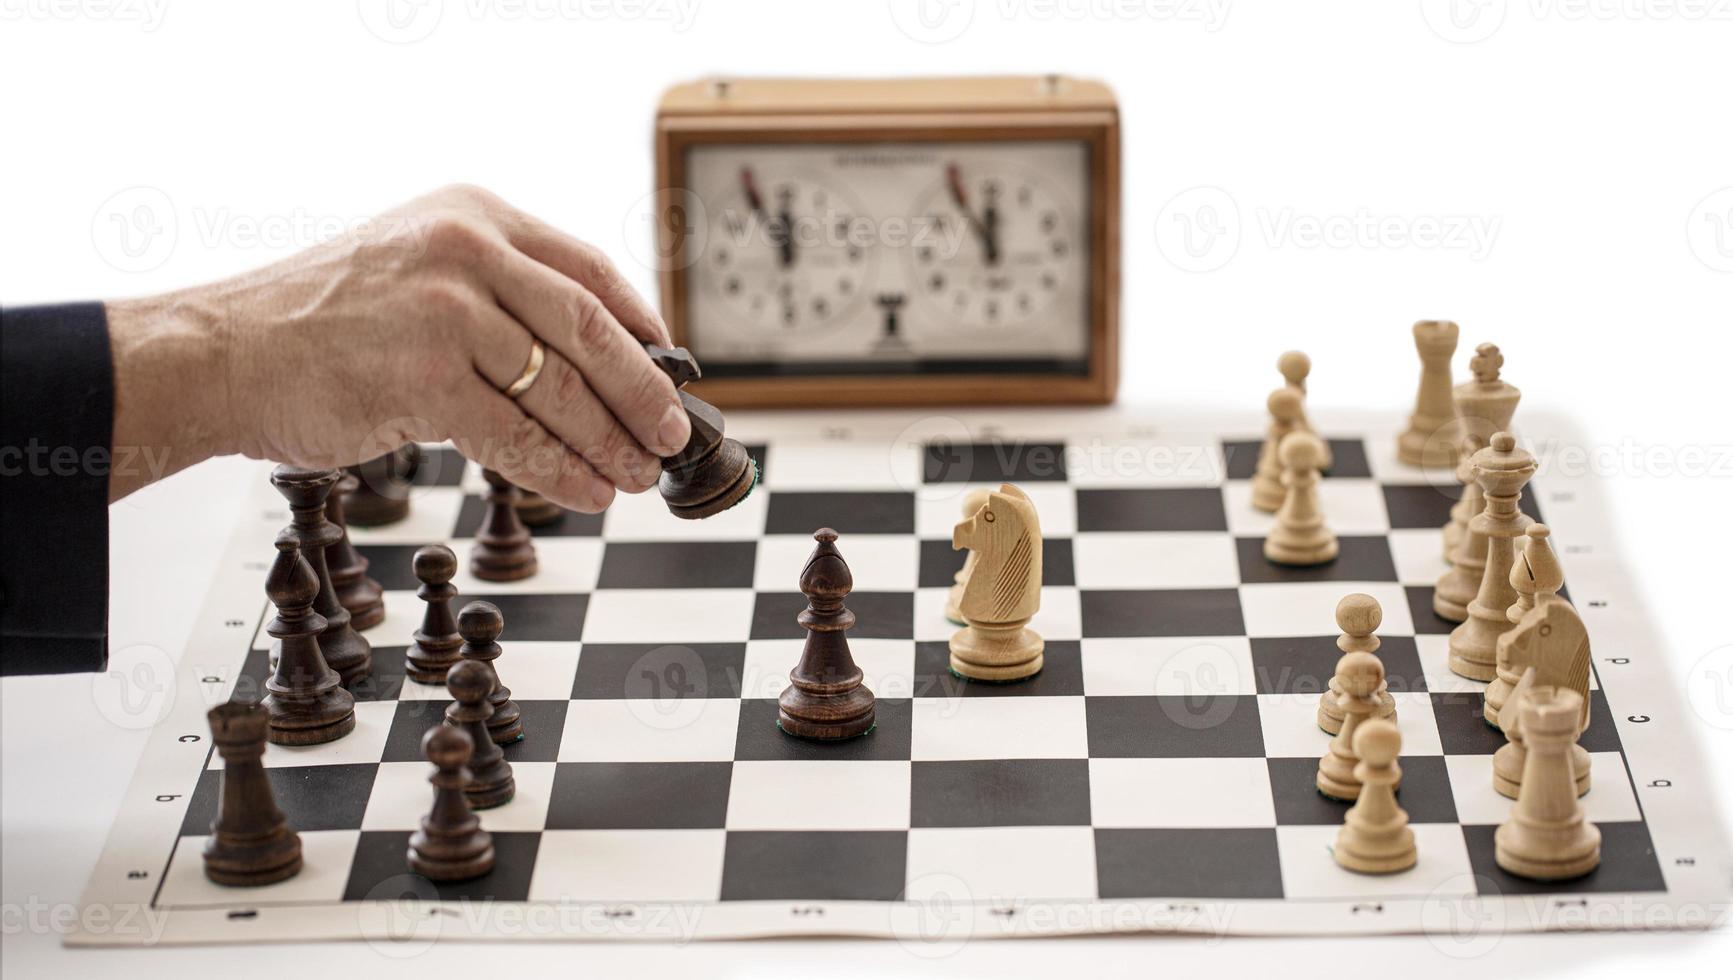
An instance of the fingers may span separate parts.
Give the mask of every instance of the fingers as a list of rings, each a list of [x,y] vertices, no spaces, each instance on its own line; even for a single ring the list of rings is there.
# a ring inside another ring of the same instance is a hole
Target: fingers
[[[501,306],[578,370],[587,385],[639,444],[658,457],[673,456],[683,448],[690,434],[689,422],[670,379],[648,359],[640,344],[596,295],[574,280],[512,249],[501,249],[490,255],[485,273]]]
[[[492,211],[511,244],[525,255],[582,285],[598,298],[622,326],[638,340],[665,346],[672,346],[671,336],[663,319],[636,289],[625,278],[601,250],[495,198]]]
[[[539,493],[566,508],[588,513],[600,512],[613,502],[615,486],[512,400],[493,388],[487,379],[478,374],[452,394],[454,415],[461,420],[452,441],[463,455],[500,473],[517,486]]]
[[[628,492],[639,492],[653,486],[660,474],[660,463],[626,431],[590,387],[580,372],[557,351],[547,350],[541,372],[529,389],[515,399],[518,406],[604,477]],[[482,327],[475,360],[479,371],[498,390],[503,390],[519,377],[529,357],[532,338],[530,331],[496,306]]]

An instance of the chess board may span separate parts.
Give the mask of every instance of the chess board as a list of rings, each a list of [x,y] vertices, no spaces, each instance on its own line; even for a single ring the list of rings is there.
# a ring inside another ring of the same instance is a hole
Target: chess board
[[[1249,506],[1259,418],[1138,420],[1113,412],[996,413],[992,426],[971,417],[744,415],[729,420],[761,466],[762,485],[738,508],[700,523],[673,519],[654,491],[537,531],[540,573],[523,583],[488,584],[459,573],[460,601],[487,597],[506,617],[500,672],[522,709],[527,738],[505,750],[516,772],[517,798],[480,816],[498,848],[496,869],[477,881],[435,885],[406,871],[405,842],[432,797],[417,743],[447,703],[444,689],[404,681],[404,648],[422,613],[409,560],[418,545],[446,541],[463,559],[482,514],[480,473],[447,448],[431,450],[407,521],[352,535],[386,592],[387,618],[370,631],[375,673],[357,686],[356,731],[326,746],[270,747],[264,759],[280,805],[304,841],[305,870],[264,889],[223,888],[202,878],[200,850],[215,811],[220,773],[203,714],[229,696],[259,697],[266,673],[264,576],[286,511],[261,470],[192,640],[174,668],[175,702],[155,730],[84,900],[112,911],[109,927],[74,933],[75,945],[353,939],[406,943],[459,939],[694,939],[833,934],[893,937],[921,950],[991,936],[1119,932],[1236,934],[1429,932],[1453,942],[1506,930],[1703,926],[1724,899],[1733,866],[1712,813],[1684,707],[1610,540],[1592,480],[1553,463],[1550,448],[1586,445],[1532,418],[1526,437],[1543,464],[1523,507],[1547,518],[1595,647],[1586,812],[1604,833],[1603,864],[1587,878],[1551,886],[1510,877],[1494,866],[1493,832],[1512,805],[1491,789],[1491,757],[1503,738],[1481,721],[1481,686],[1446,669],[1446,624],[1430,611],[1453,480],[1396,463],[1392,428],[1326,417],[1334,461],[1320,492],[1343,553],[1326,568],[1279,569],[1260,554],[1271,519]],[[1350,874],[1330,854],[1346,806],[1320,797],[1312,780],[1328,739],[1313,717],[1337,656],[1333,607],[1354,590],[1383,603],[1382,652],[1404,739],[1400,798],[1418,837],[1419,866],[1392,876]],[[1046,669],[1025,684],[967,684],[948,673],[944,598],[962,558],[948,543],[967,488],[1015,481],[1038,506],[1045,543],[1042,608],[1031,625],[1046,637]],[[798,573],[819,526],[833,527],[854,575],[852,649],[878,699],[875,731],[842,744],[797,741],[776,728],[776,698],[800,652]]]

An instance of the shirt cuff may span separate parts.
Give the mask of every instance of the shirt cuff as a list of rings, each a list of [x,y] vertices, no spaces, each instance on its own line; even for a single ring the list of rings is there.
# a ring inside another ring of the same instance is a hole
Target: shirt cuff
[[[0,309],[0,522],[6,543],[0,550],[0,674],[38,674],[104,670],[107,662],[108,494],[114,402],[114,379],[105,308],[97,303]]]

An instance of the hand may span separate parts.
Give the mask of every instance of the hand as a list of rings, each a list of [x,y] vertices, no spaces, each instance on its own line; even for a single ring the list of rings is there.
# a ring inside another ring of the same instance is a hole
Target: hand
[[[368,227],[244,276],[168,295],[108,304],[116,386],[114,450],[152,462],[111,476],[111,501],[161,476],[213,455],[234,453],[317,468],[359,463],[411,441],[452,441],[464,455],[569,508],[593,513],[609,505],[617,489],[636,493],[656,483],[660,457],[677,454],[689,437],[689,421],[668,378],[649,360],[640,343],[671,344],[666,325],[601,252],[519,211],[482,189],[459,186],[437,191],[380,217]],[[533,338],[544,342],[547,358],[538,380],[516,400],[503,394],[528,363]]]

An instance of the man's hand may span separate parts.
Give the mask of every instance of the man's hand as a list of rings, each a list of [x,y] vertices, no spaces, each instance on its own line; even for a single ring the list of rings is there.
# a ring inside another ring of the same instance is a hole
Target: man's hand
[[[380,217],[372,226],[253,273],[166,296],[108,303],[116,382],[115,446],[169,454],[168,472],[226,452],[320,468],[352,464],[412,441],[452,441],[462,453],[565,506],[590,513],[607,507],[617,488],[636,493],[653,485],[660,472],[658,457],[676,454],[689,438],[689,423],[672,384],[643,351],[641,343],[671,344],[666,325],[601,252],[517,210],[484,190],[460,186],[443,189]],[[501,392],[522,374],[536,338],[546,347],[546,363],[534,384],[515,401]],[[136,472],[111,477],[111,501],[152,479]]]

